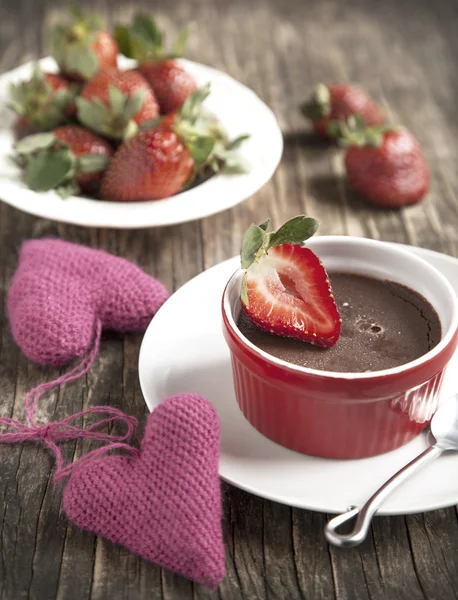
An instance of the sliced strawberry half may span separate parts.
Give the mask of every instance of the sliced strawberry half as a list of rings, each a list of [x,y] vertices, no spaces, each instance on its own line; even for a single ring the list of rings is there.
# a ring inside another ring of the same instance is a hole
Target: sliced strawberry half
[[[242,308],[253,323],[262,329],[276,335],[293,338],[322,347],[332,347],[339,338],[342,322],[331,290],[329,278],[319,258],[309,249],[304,247],[299,243],[284,243],[273,245],[281,229],[276,233],[264,233],[262,245],[253,253],[254,260],[246,270],[241,297]],[[300,236],[286,236],[293,240],[300,239]]]

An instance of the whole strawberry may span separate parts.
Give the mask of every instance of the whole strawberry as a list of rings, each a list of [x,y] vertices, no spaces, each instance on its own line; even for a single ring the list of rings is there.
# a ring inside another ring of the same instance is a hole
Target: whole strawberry
[[[117,69],[108,69],[98,73],[87,82],[82,89],[80,97],[76,99],[78,119],[87,127],[106,136],[116,139],[123,139],[134,135],[138,130],[138,126],[157,117],[159,113],[158,105],[154,94],[145,79],[138,73],[134,71],[121,71]]]
[[[66,125],[55,129],[51,132],[32,135],[23,139],[15,145],[15,150],[24,162],[26,182],[30,188],[36,191],[47,191],[55,188],[63,198],[81,191],[89,195],[97,195],[99,190],[102,175],[108,164],[113,152],[111,146],[103,139],[91,132],[79,126],[73,125]]]
[[[160,60],[147,62],[138,67],[138,71],[143,75],[150,85],[154,92],[159,104],[161,113],[167,114],[181,107],[192,92],[193,93],[197,88],[197,84],[193,77],[180,65],[173,59]]]
[[[75,112],[74,98],[76,91],[73,84],[60,75],[44,72],[36,64],[31,79],[10,85],[8,106],[19,115],[22,130],[28,132],[49,130],[67,121]]]
[[[142,14],[136,14],[131,28],[117,26],[115,36],[122,53],[131,58],[138,60],[140,64],[138,70],[145,78],[152,88],[158,101],[161,113],[166,114],[176,110],[182,106],[191,93],[197,90],[196,80],[174,59],[182,54],[187,38],[187,29],[183,30],[179,35],[170,53],[166,52],[164,48],[164,35],[155,22],[147,16]]]
[[[324,138],[334,137],[329,131],[329,127],[335,123],[344,122],[353,115],[360,115],[369,127],[384,123],[384,115],[382,110],[361,88],[345,83],[338,83],[327,86],[320,83],[315,88],[310,99],[300,106],[302,114],[312,122],[315,131]]]
[[[260,328],[275,335],[293,338],[322,347],[332,347],[339,339],[342,322],[330,288],[329,278],[319,258],[309,249],[303,246],[304,242],[316,232],[319,224],[315,220],[302,215],[292,219],[286,223],[276,232],[268,232],[269,220],[259,226],[251,225],[243,238],[241,254],[241,266],[245,271],[241,293],[241,306],[251,321]]]
[[[107,200],[128,202],[164,199],[178,193],[196,177],[206,169],[214,171],[241,172],[248,168],[237,160],[236,149],[247,136],[242,136],[231,143],[223,144],[219,133],[213,134],[213,128],[207,127],[207,118],[201,119],[201,103],[209,95],[209,85],[191,95],[182,107],[172,118],[166,117],[167,122],[142,131],[122,144],[116,152],[103,178],[101,190],[101,197]]]
[[[61,71],[67,76],[77,81],[84,81],[100,71],[117,66],[118,47],[116,41],[104,28],[102,19],[96,15],[92,15],[86,18],[79,10],[74,7],[70,9],[72,24],[57,26],[51,33],[51,52]]]
[[[162,129],[149,129],[141,132],[123,143],[114,155],[111,167],[109,167],[103,179],[101,190],[101,197],[106,200],[126,202],[154,200],[166,198],[179,192],[191,177],[195,167],[195,163],[189,150],[175,132]]]
[[[394,208],[417,203],[423,199],[428,191],[430,183],[430,172],[421,146],[412,133],[403,128],[377,127],[365,129],[362,122],[351,123],[341,131],[341,142],[348,147],[345,154],[345,166],[350,186],[375,205]]]

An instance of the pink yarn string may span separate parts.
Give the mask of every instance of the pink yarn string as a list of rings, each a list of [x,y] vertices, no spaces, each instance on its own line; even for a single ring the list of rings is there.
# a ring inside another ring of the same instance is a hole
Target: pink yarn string
[[[50,390],[60,385],[74,381],[87,373],[92,366],[99,349],[102,327],[101,322],[97,320],[94,340],[91,351],[69,372],[52,381],[41,384],[29,391],[25,398],[25,412],[30,425],[35,426],[35,420],[34,415],[38,402],[43,395]]]
[[[28,425],[16,419],[9,417],[0,417],[0,443],[17,443],[41,439],[52,451],[56,458],[56,471],[53,479],[57,481],[70,474],[73,469],[90,460],[95,459],[114,449],[124,449],[138,457],[139,451],[127,443],[131,438],[138,424],[135,418],[127,415],[118,409],[106,406],[94,407],[74,414],[60,421],[39,425],[35,422],[35,412],[40,398],[51,389],[78,379],[87,373],[91,367],[98,352],[102,328],[100,321],[96,324],[95,338],[91,350],[71,371],[50,382],[41,384],[30,391],[25,398],[25,411]],[[73,440],[78,438],[95,440],[108,444],[102,447],[91,451],[67,466],[63,467],[63,458],[57,442]],[[101,428],[117,421],[126,425],[126,432],[120,436],[100,431]],[[105,415],[102,419],[85,428],[75,426],[74,422],[88,415]]]

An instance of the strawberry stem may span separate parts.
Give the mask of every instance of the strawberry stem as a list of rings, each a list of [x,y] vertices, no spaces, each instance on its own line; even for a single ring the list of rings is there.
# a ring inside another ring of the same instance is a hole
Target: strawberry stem
[[[359,113],[351,116],[345,121],[330,121],[327,125],[326,130],[329,136],[336,139],[341,146],[346,147],[353,146],[362,147],[367,146],[375,148],[380,147],[383,141],[384,134],[391,131],[395,131],[399,129],[397,126],[389,125],[383,125],[367,127],[363,117]]]
[[[327,86],[319,82],[316,86],[309,100],[304,103],[299,107],[304,116],[312,121],[314,121],[329,115],[331,112],[331,98],[329,90]]]

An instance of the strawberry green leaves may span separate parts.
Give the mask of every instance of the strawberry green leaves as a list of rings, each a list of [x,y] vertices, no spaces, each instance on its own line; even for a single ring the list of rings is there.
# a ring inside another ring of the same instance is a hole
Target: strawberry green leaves
[[[130,96],[122,92],[116,85],[109,84],[109,106],[97,98],[89,100],[82,97],[77,98],[76,102],[78,118],[83,124],[92,130],[115,139],[126,139],[138,132],[138,126],[133,119],[142,107],[144,103],[146,94],[145,90],[140,89]]]
[[[258,226],[264,231],[268,231],[266,230],[270,227],[271,221],[271,219],[269,218],[267,218],[265,222]]]
[[[15,145],[15,149],[18,154],[23,155],[28,155],[41,150],[49,148],[53,145],[56,140],[55,136],[51,133],[41,133],[28,136],[19,141]]]
[[[66,71],[75,72],[79,74],[86,79],[90,78],[98,71],[99,65],[98,59],[94,51],[88,46],[81,44],[73,44],[67,48],[66,52],[65,67]]]
[[[115,38],[121,53],[142,63],[154,60],[179,57],[183,53],[188,37],[188,27],[179,32],[170,52],[167,52],[164,47],[164,34],[153,19],[146,15],[138,12],[134,17],[131,27],[121,26],[117,26],[115,30]]]
[[[187,143],[187,147],[191,154],[193,159],[197,166],[201,166],[207,164],[208,160],[212,153],[214,148],[214,141],[211,137],[207,136],[201,136],[194,139],[190,139]]]
[[[244,134],[228,142],[225,138],[221,138],[215,148],[213,163],[213,171],[225,174],[241,174],[249,172],[251,169],[251,165],[238,151],[241,145],[251,137],[247,134]]]
[[[135,15],[132,27],[120,26],[115,27],[115,39],[119,47],[121,53],[130,58],[143,62],[149,59],[158,58],[163,52],[163,34],[156,24],[155,21],[146,15],[140,13]]]
[[[344,147],[355,146],[359,147],[368,146],[375,148],[380,147],[383,141],[384,133],[399,130],[399,128],[392,125],[381,125],[369,127],[367,126],[363,117],[360,114],[350,115],[346,121],[330,121],[327,125],[326,130],[329,136],[337,140],[339,145]]]
[[[177,57],[181,57],[183,54],[188,41],[191,25],[188,25],[179,31],[175,40],[172,46],[171,56],[175,58]]]
[[[279,246],[285,243],[296,244],[301,244],[315,234],[318,228],[319,223],[315,219],[306,217],[302,215],[294,218],[288,221],[276,232],[271,235],[269,243],[269,248],[275,246]]]
[[[46,78],[52,76],[44,73],[37,64],[34,69],[30,80],[10,85],[9,92],[8,106],[18,114],[28,119],[34,128],[39,131],[53,128],[68,121],[66,112],[76,93],[76,88],[68,86],[55,90]]]
[[[267,232],[270,225],[270,218],[258,226],[253,224],[249,227],[242,241],[241,256],[241,265],[242,269],[248,269],[253,263],[258,261],[270,248],[288,243],[290,244],[301,245],[316,233],[319,223],[315,219],[300,215],[288,221],[276,232]]]
[[[25,171],[25,178],[28,185],[32,190],[41,192],[56,188],[65,180],[71,171],[73,163],[69,149],[63,149],[55,152],[40,152],[29,157]]]
[[[268,235],[262,227],[252,224],[247,231],[242,241],[241,256],[241,265],[242,269],[247,269],[256,259],[259,250],[263,247]]]
[[[210,83],[207,83],[188,96],[188,97],[178,112],[178,118],[195,126],[195,124],[201,115],[202,105],[210,94],[211,88]]]
[[[58,140],[53,133],[42,133],[29,136],[21,140],[15,145],[15,149],[25,169],[24,174],[27,185],[34,191],[42,192],[54,189],[64,198],[79,192],[79,188],[76,183],[76,176],[80,173],[95,173],[105,170],[109,161],[107,156],[87,153],[83,155],[77,156],[72,152],[68,145]]]
[[[75,7],[71,7],[69,11],[72,18],[72,23],[68,25],[61,25],[54,28],[51,32],[51,52],[56,61],[64,72],[72,72],[77,74],[85,79],[92,77],[99,69],[99,61],[97,56],[92,48],[92,44],[96,41],[99,30],[103,28],[103,21],[99,15],[91,15],[87,18]]]
[[[305,117],[313,121],[329,115],[331,112],[331,97],[330,92],[327,86],[319,82],[316,86],[309,100],[300,106],[300,110]]]
[[[191,94],[176,114],[174,130],[184,141],[198,167],[210,168],[214,173],[234,174],[250,171],[250,165],[238,152],[239,148],[250,135],[242,135],[228,142],[226,133],[214,117],[205,111],[202,105],[210,93],[210,84],[208,83]]]

